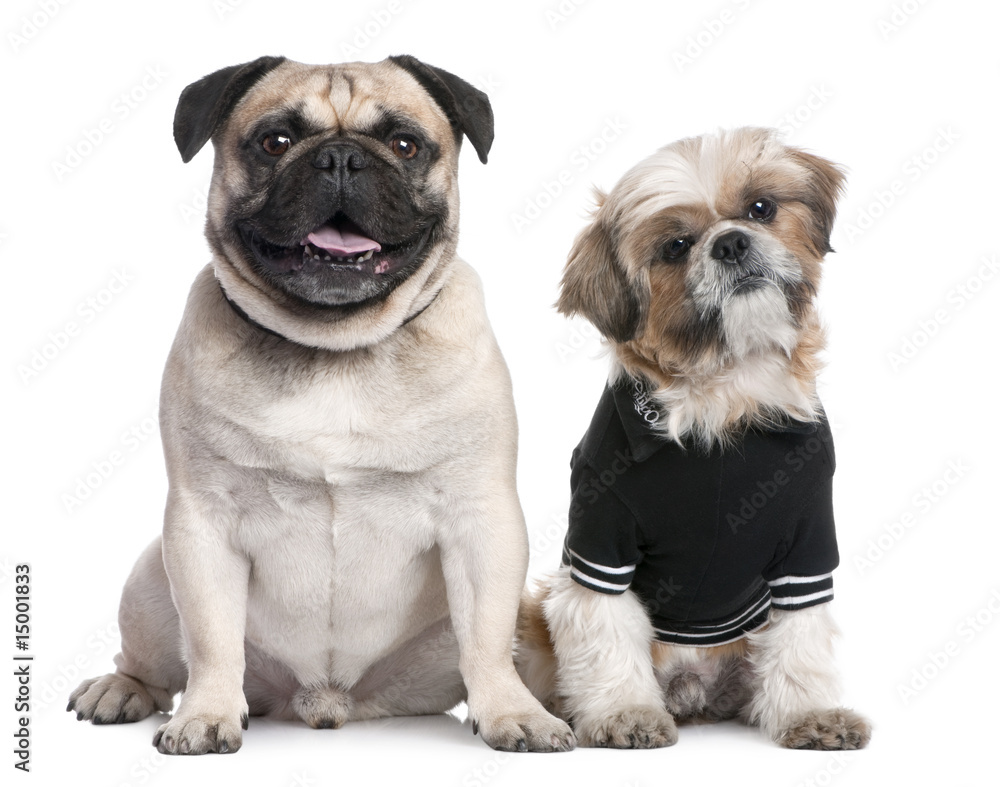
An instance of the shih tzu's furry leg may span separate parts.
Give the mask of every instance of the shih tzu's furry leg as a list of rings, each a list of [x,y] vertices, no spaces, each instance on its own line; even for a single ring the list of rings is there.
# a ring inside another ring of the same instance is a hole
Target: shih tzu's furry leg
[[[556,658],[543,609],[543,604],[550,590],[549,584],[545,580],[535,593],[526,588],[522,594],[518,612],[514,658],[515,666],[522,681],[548,712],[567,721],[556,687]]]
[[[838,631],[826,603],[796,611],[772,610],[769,624],[765,629],[750,635],[751,647],[749,657],[754,670],[754,694],[748,712],[750,722],[759,725],[771,739],[788,748],[835,750],[863,748],[870,740],[871,726],[868,720],[851,710],[839,707],[839,681],[833,662],[833,640]]]
[[[571,578],[568,568],[562,568],[553,580],[543,606],[556,657],[556,691],[562,703],[562,711],[571,721],[581,746],[622,748],[652,748],[672,745],[677,739],[676,725],[667,710],[653,668],[651,652],[653,633],[647,613],[637,598],[629,591],[621,595],[606,595],[581,586]]]

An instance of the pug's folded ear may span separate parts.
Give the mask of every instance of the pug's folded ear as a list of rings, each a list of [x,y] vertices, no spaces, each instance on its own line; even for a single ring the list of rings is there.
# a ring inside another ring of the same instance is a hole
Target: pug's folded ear
[[[494,119],[492,109],[487,95],[464,80],[445,70],[431,66],[410,55],[391,56],[389,60],[415,77],[422,86],[446,113],[459,139],[463,134],[469,139],[484,165],[494,137]]]
[[[174,116],[174,138],[184,163],[189,162],[206,143],[221,125],[241,97],[261,78],[287,59],[283,57],[265,56],[250,62],[223,68],[189,85],[182,91]]]

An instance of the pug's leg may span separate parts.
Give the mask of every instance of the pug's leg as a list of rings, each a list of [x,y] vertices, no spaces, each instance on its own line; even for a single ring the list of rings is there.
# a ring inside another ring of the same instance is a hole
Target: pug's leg
[[[448,520],[442,523],[440,543],[449,604],[460,653],[459,666],[468,690],[469,717],[475,729],[492,748],[511,751],[564,751],[574,748],[575,737],[567,724],[546,712],[520,680],[514,668],[512,652],[516,617],[527,568],[527,536],[519,503],[514,488],[498,488],[494,480],[492,488],[471,499],[452,501],[445,511]]]
[[[250,564],[246,556],[236,552],[230,544],[225,512],[207,510],[204,503],[193,496],[172,490],[168,497],[163,539],[164,562],[178,614],[190,674],[178,710],[170,721],[160,727],[153,742],[160,752],[170,754],[199,754],[209,752],[235,752],[242,744],[242,732],[248,725],[248,708],[243,689],[245,662],[244,638]]]
[[[754,671],[752,699],[749,710],[749,721],[759,725],[772,740],[787,748],[831,750],[860,749],[868,744],[872,728],[867,719],[851,710],[839,707],[838,676],[834,665],[832,644],[837,631],[826,603],[796,611],[772,609],[768,627],[749,635],[750,646],[749,659]]]
[[[447,712],[466,698],[466,690],[459,667],[458,642],[450,619],[446,618],[432,625],[372,666],[351,690],[355,703],[350,719],[359,720],[404,715],[427,715]]]
[[[117,672],[84,681],[70,696],[68,711],[76,711],[78,720],[91,720],[94,724],[126,723],[138,721],[157,711],[166,712],[171,709],[174,695],[183,689],[187,679],[187,669],[182,657],[182,647],[178,617],[170,593],[169,583],[163,566],[161,541],[158,537],[140,556],[123,589],[119,613],[122,650],[115,658]]]
[[[655,675],[651,652],[653,632],[649,617],[639,599],[630,591],[617,595],[602,594],[580,585],[571,576],[569,567],[563,567],[553,579],[544,609],[557,660],[556,674],[557,690],[563,702],[564,713],[571,719],[581,746],[623,748],[653,748],[673,745],[677,740],[677,728],[666,708],[660,687]]]

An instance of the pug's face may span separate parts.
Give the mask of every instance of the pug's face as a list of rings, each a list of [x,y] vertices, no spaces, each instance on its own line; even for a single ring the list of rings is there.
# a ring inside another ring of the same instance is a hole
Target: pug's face
[[[419,269],[455,252],[458,216],[457,163],[462,134],[468,135],[484,162],[492,137],[492,117],[486,97],[455,76],[406,56],[375,63],[311,66],[268,57],[216,73],[187,88],[178,107],[174,133],[186,161],[204,144],[206,130],[214,141],[216,157],[206,233],[216,255],[225,258],[248,282],[298,306],[349,311],[384,301]]]

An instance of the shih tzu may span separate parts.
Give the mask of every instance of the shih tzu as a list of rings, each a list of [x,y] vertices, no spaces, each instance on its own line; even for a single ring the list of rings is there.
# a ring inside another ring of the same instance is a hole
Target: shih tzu
[[[519,623],[518,660],[523,680],[541,700],[572,723],[581,745],[647,748],[670,745],[678,739],[675,721],[737,719],[756,725],[783,747],[815,749],[858,749],[870,740],[870,722],[840,705],[831,647],[836,629],[829,613],[833,570],[838,562],[831,489],[835,461],[829,425],[816,394],[817,355],[825,340],[813,303],[843,181],[843,171],[828,161],[782,143],[771,129],[743,128],[672,143],[631,169],[600,203],[589,226],[578,236],[565,269],[558,309],[565,315],[583,315],[598,328],[613,348],[613,370],[589,428],[572,456],[572,501],[562,567],[534,593],[525,593]]]

